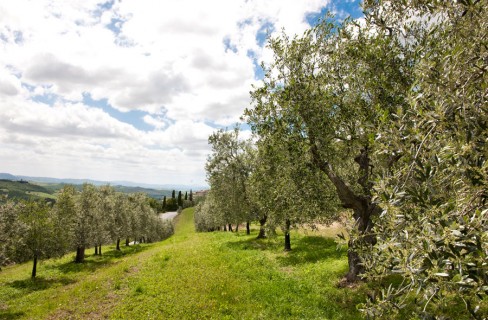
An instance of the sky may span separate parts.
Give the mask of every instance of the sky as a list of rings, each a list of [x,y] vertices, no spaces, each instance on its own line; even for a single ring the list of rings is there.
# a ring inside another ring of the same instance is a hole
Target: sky
[[[29,176],[124,181],[149,184],[207,185],[204,166],[210,151],[208,136],[218,129],[232,128],[251,102],[249,95],[253,84],[257,86],[264,75],[259,64],[271,62],[272,54],[266,47],[266,36],[275,36],[283,30],[291,36],[301,34],[329,9],[341,19],[349,15],[360,17],[359,0],[119,0],[109,1],[87,0],[5,0],[0,3],[0,172]],[[251,136],[245,125],[241,136]]]

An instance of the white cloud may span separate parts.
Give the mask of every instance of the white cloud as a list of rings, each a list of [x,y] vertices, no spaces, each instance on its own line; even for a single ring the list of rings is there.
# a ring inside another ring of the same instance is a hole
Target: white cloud
[[[203,166],[208,149],[207,137],[217,126],[228,126],[238,121],[243,109],[250,105],[249,92],[255,80],[254,63],[271,59],[270,53],[256,37],[267,29],[274,34],[284,28],[291,34],[303,32],[308,26],[305,20],[306,14],[320,11],[329,0],[286,1],[280,0],[217,0],[203,1],[193,0],[171,1],[144,0],[116,1],[108,9],[106,1],[87,1],[17,0],[1,2],[0,11],[0,145],[3,170],[19,174],[90,177],[155,182],[204,182]],[[117,111],[140,110],[139,119],[127,120],[133,125],[117,120],[107,107],[86,105],[86,95],[99,102],[107,101]],[[148,128],[135,128],[143,122]]]

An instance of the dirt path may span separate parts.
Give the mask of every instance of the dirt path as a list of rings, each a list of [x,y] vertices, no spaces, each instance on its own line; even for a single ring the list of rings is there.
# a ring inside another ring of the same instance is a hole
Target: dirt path
[[[177,214],[178,216],[178,212],[165,212],[167,213],[162,213],[158,216],[163,220],[173,219]]]

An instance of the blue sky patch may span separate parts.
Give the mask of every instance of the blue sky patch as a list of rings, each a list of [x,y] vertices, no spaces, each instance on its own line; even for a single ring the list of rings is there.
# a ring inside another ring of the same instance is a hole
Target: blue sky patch
[[[89,93],[83,93],[83,103],[88,106],[93,107],[99,108],[106,112],[112,117],[122,122],[129,124],[133,126],[137,129],[143,131],[150,131],[154,129],[154,127],[146,123],[143,119],[144,116],[149,114],[146,112],[137,110],[133,110],[126,112],[122,112],[118,110],[111,107],[106,99],[94,100]]]
[[[328,11],[334,14],[338,20],[343,20],[349,16],[354,19],[356,19],[364,16],[361,6],[360,7],[361,1],[359,0],[333,0],[328,6],[323,8],[320,12],[311,13],[306,16],[306,20],[311,26],[315,26],[319,22],[320,18],[324,17]]]
[[[266,44],[267,39],[268,35],[269,34],[275,31],[275,28],[273,24],[269,22],[265,22],[258,31],[256,35],[256,40],[259,46],[262,47]]]

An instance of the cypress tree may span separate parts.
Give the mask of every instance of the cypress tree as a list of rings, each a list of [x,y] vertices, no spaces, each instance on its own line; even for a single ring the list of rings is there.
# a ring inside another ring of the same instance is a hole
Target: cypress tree
[[[182,206],[183,204],[182,196],[182,192],[180,191],[179,190],[178,197],[178,206]]]

